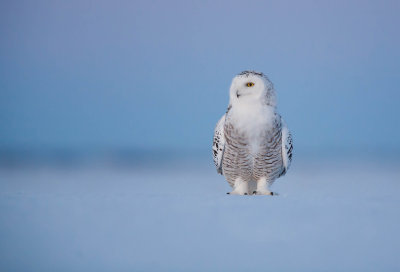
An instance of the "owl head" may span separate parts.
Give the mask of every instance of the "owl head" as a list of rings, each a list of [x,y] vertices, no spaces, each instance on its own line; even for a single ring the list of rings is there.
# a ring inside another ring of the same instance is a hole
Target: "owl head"
[[[276,107],[276,96],[275,91],[271,82],[263,73],[252,71],[243,71],[234,77],[230,89],[230,104],[232,105],[245,103],[248,104],[256,103],[260,103],[274,107]]]

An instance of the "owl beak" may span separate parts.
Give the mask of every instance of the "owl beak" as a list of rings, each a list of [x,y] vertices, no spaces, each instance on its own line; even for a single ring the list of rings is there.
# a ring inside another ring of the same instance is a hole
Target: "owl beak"
[[[236,94],[237,98],[242,97],[240,96],[248,95],[248,93],[244,92],[245,93],[240,93],[239,89],[238,91],[237,89]]]

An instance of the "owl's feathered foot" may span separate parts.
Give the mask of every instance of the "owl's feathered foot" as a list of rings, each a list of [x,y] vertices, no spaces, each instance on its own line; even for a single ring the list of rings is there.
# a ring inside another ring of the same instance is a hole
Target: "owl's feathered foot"
[[[237,178],[234,183],[233,187],[233,191],[226,194],[235,195],[248,195],[248,182],[244,181],[240,178]]]
[[[258,195],[276,195],[276,193],[270,191],[269,188],[270,183],[268,182],[266,177],[261,177],[257,182],[257,187],[255,191],[253,191],[253,194]]]
[[[235,192],[237,191],[231,191],[233,192],[228,192],[225,194],[232,195],[248,195],[248,193],[247,192],[243,193]]]
[[[269,195],[274,196],[272,195],[277,195],[277,193],[272,192],[268,190],[266,191],[253,191],[253,195]]]

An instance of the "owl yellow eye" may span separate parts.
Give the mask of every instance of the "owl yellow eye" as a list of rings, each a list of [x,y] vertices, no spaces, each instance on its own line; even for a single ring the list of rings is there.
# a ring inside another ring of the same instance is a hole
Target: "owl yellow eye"
[[[251,87],[255,85],[253,82],[250,82],[246,83],[247,88],[248,87]]]

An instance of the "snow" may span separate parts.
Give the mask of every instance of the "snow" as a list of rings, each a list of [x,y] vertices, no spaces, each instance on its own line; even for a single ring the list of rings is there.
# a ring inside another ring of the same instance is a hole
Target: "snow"
[[[210,159],[129,166],[107,164],[74,166],[0,167],[0,271],[294,271],[400,271],[400,238],[398,234],[400,219],[400,161],[336,159],[318,159],[300,160],[295,157],[294,163],[286,176],[278,180],[271,188],[280,196],[237,196],[225,195],[230,189],[223,177],[217,174]]]

